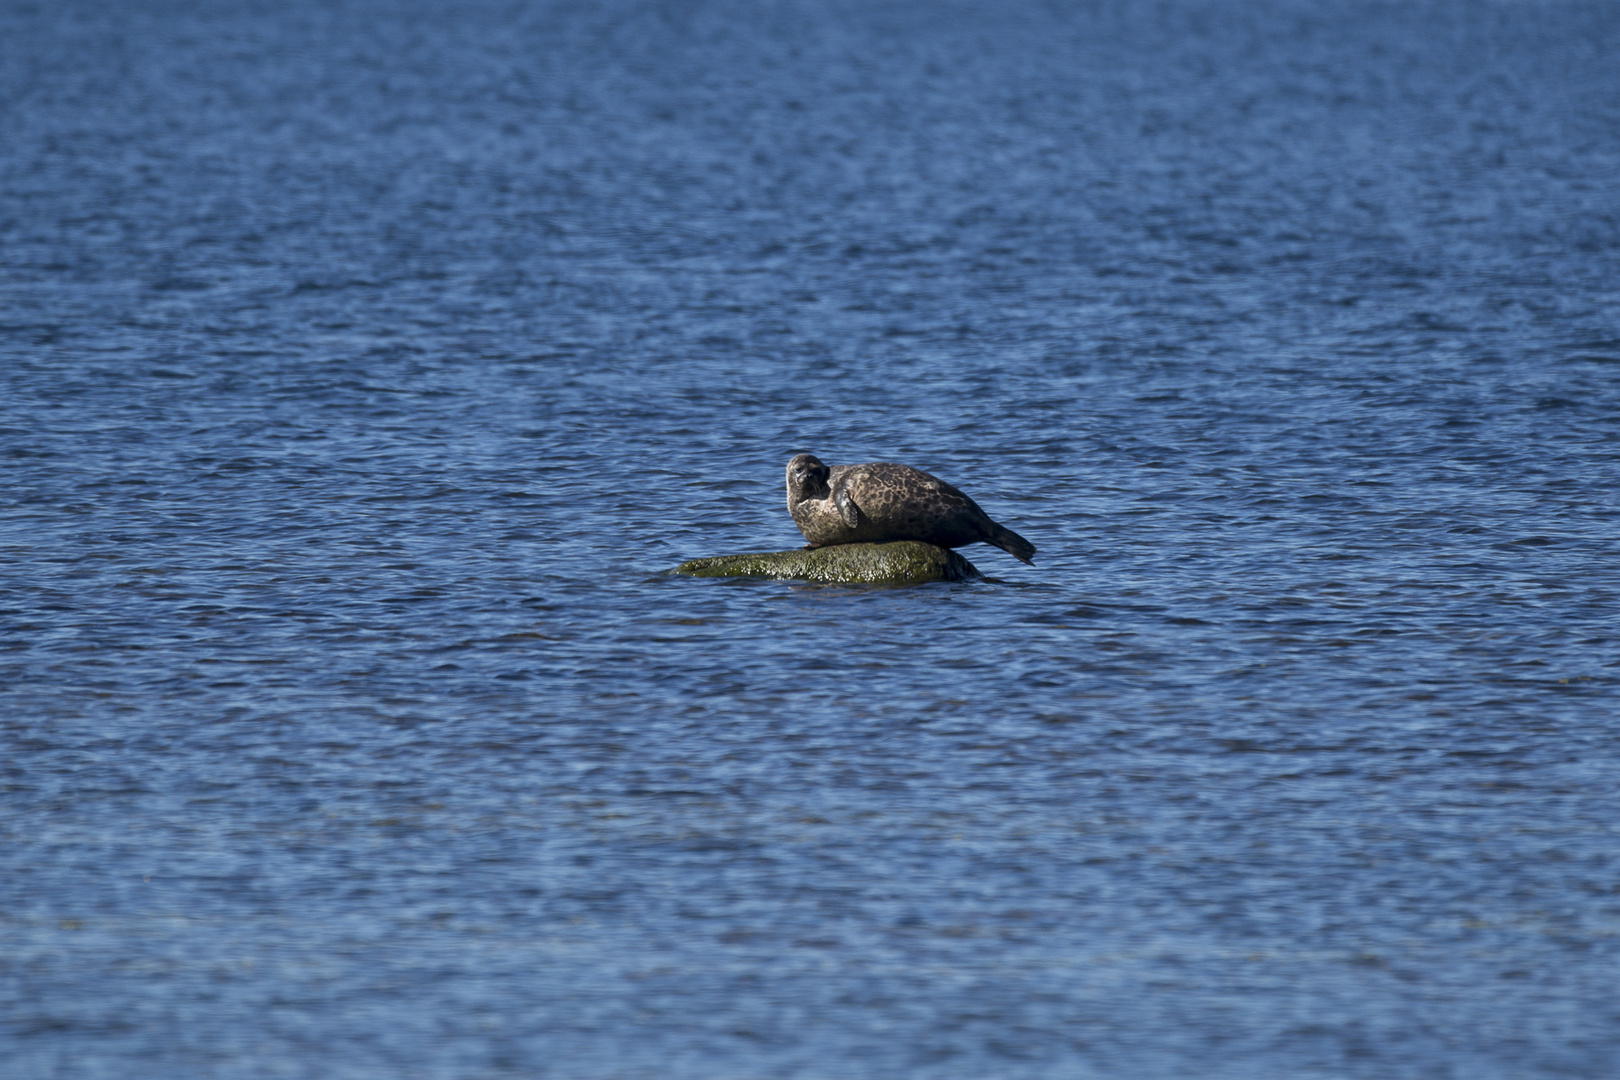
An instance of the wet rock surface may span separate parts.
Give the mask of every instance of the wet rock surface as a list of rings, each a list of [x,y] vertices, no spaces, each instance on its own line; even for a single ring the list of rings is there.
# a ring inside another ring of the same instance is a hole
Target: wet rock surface
[[[970,561],[954,551],[918,541],[832,545],[819,548],[742,554],[689,560],[676,567],[672,573],[702,577],[758,577],[832,583],[871,584],[916,584],[938,581],[962,581],[983,577]]]

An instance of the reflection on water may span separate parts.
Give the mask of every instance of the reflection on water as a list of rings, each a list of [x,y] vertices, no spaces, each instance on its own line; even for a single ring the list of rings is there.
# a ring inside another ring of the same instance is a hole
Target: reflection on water
[[[0,1049],[22,1076],[1119,1077],[1605,1076],[1618,1069],[1615,787],[1620,369],[1616,13],[1608,4],[1222,5],[423,5],[12,5],[0,17],[0,446],[7,479],[0,542]],[[900,590],[667,578],[683,558],[800,544],[782,501],[782,463],[799,451],[836,463],[900,459],[948,478],[1041,549],[1036,568],[983,546],[965,551],[991,580]]]

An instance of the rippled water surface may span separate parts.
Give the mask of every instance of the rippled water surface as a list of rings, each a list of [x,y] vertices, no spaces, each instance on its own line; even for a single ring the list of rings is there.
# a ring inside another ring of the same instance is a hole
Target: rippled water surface
[[[1604,1078],[1620,1067],[1620,8],[1606,2],[1236,3],[102,3],[0,5],[0,1056],[18,1080],[267,1077],[885,1080],[889,1078]],[[945,476],[1041,549],[1033,568],[985,546],[966,549],[988,580],[892,590],[666,577],[683,558],[798,546],[782,500],[782,464],[804,450],[836,462],[902,460]]]

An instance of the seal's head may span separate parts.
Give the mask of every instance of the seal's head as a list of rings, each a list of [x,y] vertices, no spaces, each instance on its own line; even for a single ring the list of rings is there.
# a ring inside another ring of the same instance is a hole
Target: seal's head
[[[789,505],[793,505],[807,498],[825,498],[831,493],[828,484],[830,469],[814,455],[800,454],[791,459],[786,469],[786,482]]]

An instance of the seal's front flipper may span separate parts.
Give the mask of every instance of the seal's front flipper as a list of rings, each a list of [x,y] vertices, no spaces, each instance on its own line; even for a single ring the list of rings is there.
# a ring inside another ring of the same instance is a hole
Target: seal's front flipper
[[[850,495],[847,486],[840,486],[835,493],[835,500],[841,517],[846,526],[850,528],[858,527],[861,517],[860,511]]]

